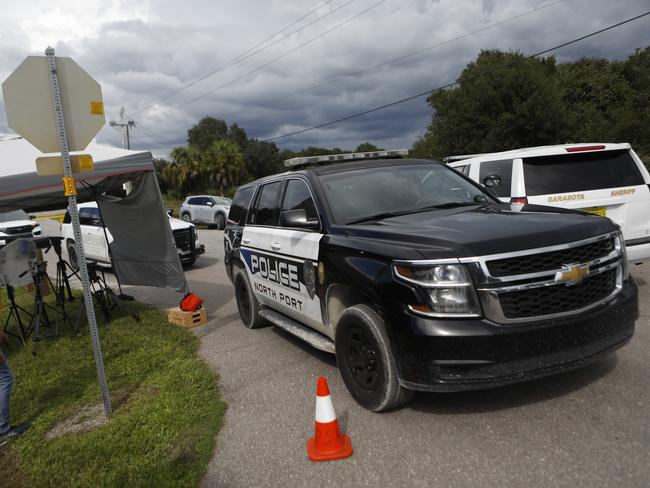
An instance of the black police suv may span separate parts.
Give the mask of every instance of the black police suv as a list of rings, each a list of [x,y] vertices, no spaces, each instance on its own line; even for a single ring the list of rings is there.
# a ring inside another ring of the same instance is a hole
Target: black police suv
[[[353,397],[368,410],[383,411],[408,402],[414,390],[445,392],[487,388],[554,374],[581,366],[624,345],[631,339],[638,314],[637,287],[628,272],[621,230],[608,219],[581,212],[541,206],[502,203],[489,192],[445,165],[432,161],[394,158],[392,152],[369,154],[375,158],[347,161],[354,154],[289,160],[290,172],[258,180],[238,188],[231,207],[225,232],[225,266],[234,286],[241,320],[251,329],[269,322],[288,331],[319,349],[335,353],[342,377]]]

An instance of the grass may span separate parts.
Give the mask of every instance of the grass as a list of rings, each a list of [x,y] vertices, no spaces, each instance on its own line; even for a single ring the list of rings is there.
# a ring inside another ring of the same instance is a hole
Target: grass
[[[26,349],[13,340],[7,355],[16,379],[11,404],[12,423],[32,422],[32,428],[25,434],[0,449],[0,486],[46,487],[51,486],[96,487],[181,487],[196,486],[204,473],[213,452],[215,437],[222,424],[226,406],[220,399],[215,376],[206,364],[196,356],[198,340],[191,332],[168,323],[163,312],[136,303],[132,305],[140,314],[142,322],[136,323],[128,317],[115,318],[108,326],[99,325],[104,359],[113,405],[113,414],[106,423],[86,432],[70,433],[48,440],[47,434],[57,423],[70,418],[84,408],[101,403],[91,344],[87,328],[76,338],[64,336],[40,342],[38,356],[32,357],[30,343]],[[29,297],[22,293],[20,300],[27,302]]]

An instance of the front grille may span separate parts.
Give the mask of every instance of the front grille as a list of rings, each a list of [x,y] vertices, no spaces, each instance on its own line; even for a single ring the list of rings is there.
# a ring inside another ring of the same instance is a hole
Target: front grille
[[[499,294],[500,303],[504,316],[509,319],[516,319],[562,313],[573,311],[586,307],[611,295],[615,290],[617,279],[617,268],[586,278],[579,284],[568,286],[561,284],[546,287],[536,288],[520,291],[507,292]]]
[[[6,228],[5,233],[9,235],[27,234],[31,234],[32,232],[32,226],[28,225],[26,225],[26,226]]]
[[[183,250],[191,250],[194,244],[194,233],[193,228],[189,227],[184,229],[178,229],[173,231],[176,247]]]
[[[561,269],[563,265],[578,263],[585,263],[606,256],[612,252],[615,247],[614,238],[612,237],[581,246],[565,249],[537,254],[487,261],[486,265],[490,273],[494,277],[500,277],[556,270]]]

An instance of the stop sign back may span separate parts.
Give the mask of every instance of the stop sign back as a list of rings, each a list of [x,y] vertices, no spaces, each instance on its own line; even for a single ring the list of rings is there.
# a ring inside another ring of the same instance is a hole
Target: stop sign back
[[[28,56],[5,81],[2,85],[8,124],[14,130],[41,151],[47,153],[60,152],[60,146],[49,77],[47,58],[43,56]],[[67,140],[70,151],[83,151],[105,123],[101,86],[72,59],[67,57],[58,57],[56,62]]]

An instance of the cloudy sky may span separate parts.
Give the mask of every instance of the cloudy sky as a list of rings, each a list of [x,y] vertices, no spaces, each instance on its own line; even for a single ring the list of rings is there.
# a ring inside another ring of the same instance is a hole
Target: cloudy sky
[[[0,79],[4,80],[26,55],[42,53],[51,44],[59,56],[71,56],[102,84],[108,119],[117,119],[121,106],[137,125],[132,134],[132,147],[165,156],[171,148],[185,143],[187,129],[206,114],[238,123],[252,137],[266,139],[363,111],[455,80],[465,64],[475,58],[481,49],[495,48],[533,53],[644,12],[649,8],[648,0],[288,0],[138,0],[67,0],[45,1],[8,2],[0,19]],[[360,142],[369,141],[388,148],[409,147],[428,125],[431,112],[422,98],[342,123],[275,141],[281,147],[298,148],[310,145],[354,147]],[[560,62],[591,55],[619,60],[650,43],[650,16],[554,53]],[[120,133],[107,125],[98,135],[99,142],[120,145]],[[0,107],[0,132],[10,132]],[[401,61],[385,63],[405,56]]]

